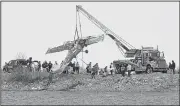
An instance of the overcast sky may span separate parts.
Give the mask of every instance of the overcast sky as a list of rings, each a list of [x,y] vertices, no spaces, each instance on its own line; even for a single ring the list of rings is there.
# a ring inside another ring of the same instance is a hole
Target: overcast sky
[[[171,61],[171,60],[175,60],[176,64],[179,64],[179,2],[110,2],[44,2],[2,2],[2,60],[2,64],[16,57],[17,53],[22,52],[28,57],[33,57],[33,60],[39,60],[43,61],[46,60],[54,62],[55,61],[61,62],[65,58],[67,51],[51,54],[45,55],[45,53],[49,47],[58,46],[69,40],[73,40],[75,31],[76,17],[76,5],[82,5],[83,8],[105,25],[114,32],[136,48],[139,49],[143,46],[151,46],[156,48],[158,44],[160,51],[164,51],[167,63]],[[110,64],[114,60],[120,59],[124,59],[113,40],[106,35],[104,41],[97,44],[91,45],[85,49],[89,50],[89,54],[84,54],[84,58],[83,58],[86,63],[92,62],[94,64],[99,62],[100,68]],[[84,16],[81,13],[80,15],[82,27],[82,36],[90,36],[102,34],[104,33]],[[77,56],[81,59],[81,54]],[[81,61],[78,59],[79,63]]]

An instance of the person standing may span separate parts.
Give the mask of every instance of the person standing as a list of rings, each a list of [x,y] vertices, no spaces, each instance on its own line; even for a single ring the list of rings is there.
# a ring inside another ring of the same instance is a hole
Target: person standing
[[[127,65],[128,77],[130,77],[131,71],[131,65],[129,64]]]
[[[172,59],[172,69],[174,75],[175,73],[175,68],[176,66],[174,61]]]
[[[89,65],[87,65],[86,70],[87,73],[89,73]]]
[[[107,73],[108,71],[108,66],[105,66],[103,76],[104,77],[108,75]]]
[[[41,69],[41,62],[39,60],[38,65],[38,71],[42,70]]]
[[[70,62],[67,67],[65,71],[63,71],[67,74],[69,74],[70,66],[71,68],[73,64],[71,63],[73,62]]]
[[[31,72],[32,70],[32,57],[29,57],[29,59],[27,61],[28,68],[29,68]]]
[[[171,72],[172,66],[171,62],[169,62],[169,72]]]
[[[79,63],[77,61],[76,66],[76,71],[79,75]]]
[[[76,69],[75,64],[75,60],[74,63],[72,65],[73,69],[73,73],[75,73]]]
[[[55,65],[58,65],[57,61],[55,61]]]
[[[49,61],[48,66],[48,72],[50,72],[52,67],[52,65],[51,61]]]
[[[124,77],[125,76],[126,66],[125,64],[122,64],[121,67],[122,76]]]
[[[64,61],[63,60],[60,64],[61,67],[62,65]]]
[[[95,80],[95,75],[96,73],[99,69],[98,63],[97,63],[93,66],[91,74],[92,76],[92,80],[94,78]]]
[[[46,60],[43,65],[44,65],[44,69],[48,72],[48,64]]]
[[[111,75],[113,75],[113,71],[114,71],[112,62],[110,65],[110,69]]]
[[[87,66],[86,68],[87,72],[88,73],[92,73],[90,72],[91,70],[91,61]]]

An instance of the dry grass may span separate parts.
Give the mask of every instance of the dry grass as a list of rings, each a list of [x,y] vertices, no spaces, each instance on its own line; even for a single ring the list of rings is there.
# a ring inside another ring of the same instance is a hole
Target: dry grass
[[[40,72],[36,71],[30,72],[30,70],[26,67],[18,67],[14,69],[12,73],[4,73],[3,71],[2,75],[3,81],[8,82],[8,83],[17,81],[18,82],[32,83],[36,81],[42,80],[48,78],[49,74],[46,72]]]

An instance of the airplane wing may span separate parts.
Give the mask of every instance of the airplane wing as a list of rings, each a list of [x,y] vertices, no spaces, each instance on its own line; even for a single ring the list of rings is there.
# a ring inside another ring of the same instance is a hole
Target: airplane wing
[[[77,45],[75,46],[76,48],[74,51],[73,49],[68,51],[68,53],[62,64],[61,63],[60,67],[56,68],[53,69],[53,72],[58,73],[56,72],[61,73],[66,70],[67,70],[68,66],[68,65],[72,60],[74,58],[81,52],[83,48],[82,49],[81,45]]]
[[[85,43],[85,45],[90,45],[95,43],[99,43],[98,42],[103,40],[104,39],[104,35],[99,35],[101,36],[93,37],[92,36],[81,39],[80,38],[77,42],[79,43],[77,43],[70,49],[69,50],[67,55],[63,62],[60,66],[61,67],[54,68],[53,72],[58,73],[56,72],[61,73],[64,71],[68,69],[68,65],[72,60],[74,58],[81,52],[84,47],[84,44],[82,43]]]
[[[92,36],[87,37],[86,39],[87,39],[85,44],[88,45],[95,44],[93,43],[98,43],[99,41],[103,41],[104,39],[104,35],[103,34],[96,37]]]
[[[73,41],[69,41],[71,42],[66,42],[62,45],[57,47],[49,48],[46,53],[47,54],[58,52],[60,52],[66,50],[71,50],[69,49],[73,48],[73,43],[74,45]]]

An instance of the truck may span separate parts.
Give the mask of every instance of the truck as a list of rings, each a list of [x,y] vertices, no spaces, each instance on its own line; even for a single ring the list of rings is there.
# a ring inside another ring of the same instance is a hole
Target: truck
[[[21,65],[24,66],[28,65],[27,64],[27,63],[26,59],[18,59],[14,60],[10,60],[7,64],[6,62],[5,65],[3,67],[3,71],[6,72],[11,73],[12,72],[14,68],[16,68]]]
[[[158,49],[154,49],[153,47],[142,47],[142,49],[138,50],[132,59],[125,61],[121,60],[117,60],[113,61],[114,66],[116,67],[116,71],[117,73],[121,73],[121,67],[124,66],[128,66],[126,65],[131,64],[132,66],[132,71],[135,71],[136,73],[147,72],[145,73],[160,72],[167,73],[168,67],[168,66],[165,59],[164,54],[164,53],[159,51]],[[129,55],[134,55],[129,53],[130,54],[126,54],[128,55],[126,56],[133,57]],[[133,63],[135,64],[132,64]]]

